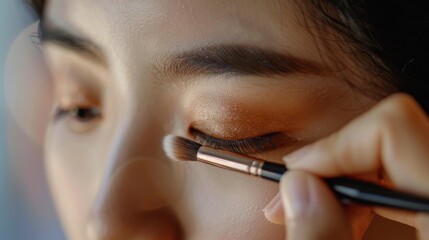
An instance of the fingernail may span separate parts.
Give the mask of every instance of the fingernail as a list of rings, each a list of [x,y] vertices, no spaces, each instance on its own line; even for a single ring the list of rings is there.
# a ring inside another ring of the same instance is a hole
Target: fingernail
[[[265,207],[263,210],[263,212],[268,212],[266,213],[272,212],[273,208],[274,210],[276,206],[277,205],[281,203],[281,198],[279,192]]]
[[[284,177],[286,178],[281,180],[286,182],[283,187],[284,191],[281,196],[284,198],[285,207],[285,211],[288,219],[295,219],[299,218],[305,214],[309,205],[309,199],[308,182],[306,178],[299,174],[291,173]]]
[[[277,224],[284,224],[284,212],[283,205],[280,194],[279,192],[263,210],[266,219],[272,223]]]
[[[300,159],[301,159],[310,152],[310,145],[307,145],[283,157],[283,161],[285,162],[286,166],[288,166],[292,165],[297,161]]]

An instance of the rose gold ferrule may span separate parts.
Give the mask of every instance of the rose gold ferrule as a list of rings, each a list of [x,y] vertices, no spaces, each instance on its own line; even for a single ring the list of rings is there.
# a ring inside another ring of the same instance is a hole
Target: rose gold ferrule
[[[224,151],[208,147],[202,146],[197,153],[197,160],[205,163],[223,168],[237,171],[245,173],[256,176],[260,176],[262,171],[262,167],[264,163],[262,160],[242,155],[235,153]]]

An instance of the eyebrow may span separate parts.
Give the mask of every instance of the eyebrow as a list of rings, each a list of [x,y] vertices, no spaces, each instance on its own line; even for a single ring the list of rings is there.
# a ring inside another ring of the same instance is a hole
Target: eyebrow
[[[216,45],[214,46],[206,47],[193,50],[169,57],[154,66],[156,71],[167,75],[185,76],[196,75],[232,75],[245,76],[249,75],[258,76],[268,76],[300,74],[322,75],[325,71],[321,64],[286,53],[277,52],[273,50],[256,47],[239,45]]]
[[[39,25],[39,33],[40,39],[42,44],[51,43],[58,45],[77,53],[83,55],[96,61],[105,64],[105,59],[102,53],[101,48],[94,43],[88,40],[74,35],[62,29],[54,27],[48,26],[42,21]]]
[[[158,61],[152,66],[158,74],[162,74],[168,76],[174,76],[185,77],[202,75],[211,76],[225,75],[246,76],[289,76],[295,74],[300,74],[321,75],[326,71],[320,63],[295,56],[291,54],[258,47],[235,44],[220,44],[212,46],[199,48],[174,55],[166,58],[162,61]],[[90,58],[101,63],[105,63],[101,48],[89,40],[79,37],[59,28],[49,27],[45,24],[41,22],[39,32],[42,43],[53,43]]]

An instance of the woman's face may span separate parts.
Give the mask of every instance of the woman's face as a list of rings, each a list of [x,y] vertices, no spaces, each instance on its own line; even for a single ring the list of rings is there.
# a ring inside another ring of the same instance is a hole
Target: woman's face
[[[284,227],[269,223],[264,217],[263,208],[278,192],[278,184],[192,162],[170,162],[163,153],[162,140],[168,134],[179,135],[215,146],[238,149],[243,153],[281,163],[281,156],[331,133],[372,105],[374,101],[352,90],[343,78],[353,75],[346,68],[341,71],[332,71],[330,59],[318,39],[308,31],[299,15],[303,12],[289,0],[239,0],[233,1],[211,0],[120,1],[108,0],[51,0],[47,10],[46,23],[45,54],[54,79],[57,110],[51,121],[47,141],[47,170],[54,198],[66,231],[71,239],[175,239],[184,237],[188,239],[284,239]],[[253,138],[260,136],[273,137],[274,147],[258,149]]]

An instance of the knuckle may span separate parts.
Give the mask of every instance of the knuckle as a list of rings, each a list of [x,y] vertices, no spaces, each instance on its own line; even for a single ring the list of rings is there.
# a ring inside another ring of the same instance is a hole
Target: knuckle
[[[415,99],[407,94],[400,93],[392,96],[387,99],[380,112],[380,116],[377,123],[378,123],[379,127],[391,129],[395,129],[402,126],[407,125],[413,124],[417,118],[418,118],[422,115],[422,111],[419,106]]]

